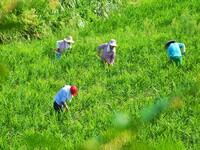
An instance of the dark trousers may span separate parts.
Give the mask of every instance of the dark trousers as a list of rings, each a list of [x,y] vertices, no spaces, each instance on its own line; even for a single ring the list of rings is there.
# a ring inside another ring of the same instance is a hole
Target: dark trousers
[[[58,105],[55,101],[54,103],[54,110],[59,113],[62,111],[63,111],[62,106]]]

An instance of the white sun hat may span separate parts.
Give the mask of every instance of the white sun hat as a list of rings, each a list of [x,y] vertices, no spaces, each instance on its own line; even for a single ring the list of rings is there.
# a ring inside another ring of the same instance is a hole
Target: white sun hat
[[[70,43],[75,43],[73,40],[72,36],[69,36],[63,40],[67,42]]]
[[[109,43],[109,45],[113,46],[117,46],[116,41],[117,40],[111,39]]]

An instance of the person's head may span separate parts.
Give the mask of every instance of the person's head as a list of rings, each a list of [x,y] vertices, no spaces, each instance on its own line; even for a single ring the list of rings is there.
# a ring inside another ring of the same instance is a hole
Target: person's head
[[[169,40],[165,45],[165,49],[167,49],[170,45],[172,43],[176,43],[176,41],[174,40]]]
[[[78,92],[78,88],[76,86],[72,85],[70,88],[70,93],[71,91],[72,96],[76,96]]]
[[[74,43],[72,36],[69,36],[63,40],[66,42],[70,45],[70,44]]]
[[[112,49],[117,46],[116,41],[117,40],[111,39],[109,43],[111,49]]]

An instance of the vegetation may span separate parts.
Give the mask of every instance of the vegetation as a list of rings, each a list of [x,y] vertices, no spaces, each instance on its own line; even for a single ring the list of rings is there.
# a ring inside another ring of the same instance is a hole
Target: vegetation
[[[165,1],[161,0],[115,1],[108,2],[104,1],[60,1],[59,5],[55,5],[56,1],[32,1],[27,3],[15,1],[11,4],[5,1],[1,2],[1,25],[0,35],[1,39],[0,52],[1,61],[0,70],[1,79],[0,92],[0,133],[0,149],[82,149],[86,150],[93,149],[157,149],[162,150],[181,149],[199,149],[199,124],[200,70],[199,39],[200,27],[199,21],[200,12],[199,8],[200,2],[193,0],[171,0]],[[78,96],[73,99],[72,103],[68,104],[71,110],[69,113],[64,112],[59,120],[55,114],[53,108],[53,99],[56,94],[63,84],[75,84],[79,89]],[[183,68],[168,63],[169,59],[164,48],[165,43],[170,39],[174,39],[185,44],[187,52],[183,59]],[[107,42],[112,38],[116,39],[118,45],[116,61],[113,67],[101,64],[97,55],[97,46],[102,43]],[[76,42],[68,55],[63,55],[60,60],[56,60],[54,48],[56,40],[62,39],[71,34]],[[14,8],[9,12],[5,4]],[[54,13],[51,8],[47,4],[56,8]],[[100,8],[107,10],[102,13]],[[30,25],[25,19],[29,18]],[[82,20],[83,25],[79,26]],[[62,13],[62,8],[66,10]],[[38,33],[38,37],[33,35]]]
[[[33,0],[29,1],[25,0],[16,0],[15,2],[9,3],[5,1],[1,2],[0,5],[1,10],[0,13],[1,29],[5,30],[0,32],[0,43],[6,43],[14,39],[23,38],[27,39],[34,38],[40,39],[47,36],[51,36],[53,32],[54,33],[64,29],[64,28],[69,27],[69,29],[82,27],[91,22],[93,22],[100,17],[108,17],[109,14],[123,4],[125,4],[125,1],[123,2],[119,0],[108,2],[105,0],[98,1],[92,0],[93,1],[87,0],[68,0],[70,1],[58,0]],[[15,30],[17,26],[18,30]]]

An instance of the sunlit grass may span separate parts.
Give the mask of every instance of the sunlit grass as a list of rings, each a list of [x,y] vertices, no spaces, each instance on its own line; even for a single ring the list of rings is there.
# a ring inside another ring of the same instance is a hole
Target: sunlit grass
[[[196,2],[183,10],[179,8],[180,4],[187,5],[188,1],[176,2],[171,9],[171,1],[164,1],[167,7],[166,10],[160,9],[164,7],[162,1],[153,1],[143,3],[140,5],[132,5],[123,10],[121,14],[114,14],[107,20],[102,20],[94,22],[79,30],[73,29],[51,37],[39,40],[15,42],[5,45],[0,45],[1,68],[1,75],[5,72],[2,66],[6,66],[7,73],[5,74],[7,78],[1,82],[0,91],[0,103],[1,113],[0,128],[1,132],[0,143],[0,149],[46,149],[53,149],[57,148],[64,149],[76,149],[79,147],[83,149],[90,149],[94,147],[97,149],[106,149],[109,147],[115,149],[198,149],[199,141],[199,130],[198,121],[199,107],[198,103],[200,91],[200,70],[198,49],[199,37],[198,32],[200,28],[196,17],[199,13],[194,10],[197,9]],[[53,99],[58,90],[65,84],[75,84],[79,89],[79,93],[69,105],[71,112],[62,114],[59,121],[53,110]],[[182,68],[168,64],[168,59],[164,45],[168,39],[175,39],[186,44],[187,55],[183,56],[184,67]],[[112,38],[116,39],[118,44],[116,61],[112,68],[106,65],[101,65],[97,53],[97,48],[99,44],[107,42]],[[61,60],[56,60],[54,48],[56,40],[65,38],[68,34],[73,36],[75,43],[68,56],[62,55]],[[178,10],[177,14],[172,13],[176,7]],[[58,141],[63,144],[54,144]],[[189,16],[189,20],[184,18]],[[193,5],[194,8],[190,10]]]

